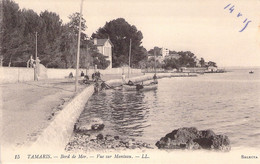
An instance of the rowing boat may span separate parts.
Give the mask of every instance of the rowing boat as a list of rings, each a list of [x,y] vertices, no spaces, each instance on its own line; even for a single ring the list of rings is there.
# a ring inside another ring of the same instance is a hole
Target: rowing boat
[[[127,85],[123,85],[123,89],[126,91],[144,91],[153,90],[157,89],[158,85],[159,84],[151,84],[147,85],[131,85],[133,86]]]

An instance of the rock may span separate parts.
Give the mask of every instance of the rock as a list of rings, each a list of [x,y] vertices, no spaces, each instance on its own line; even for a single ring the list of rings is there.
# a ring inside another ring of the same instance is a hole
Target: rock
[[[67,144],[66,149],[67,151],[71,151],[80,150],[80,151],[101,150],[111,149],[118,150],[135,149],[150,148],[147,143],[130,138],[125,138],[108,134],[100,134],[95,132],[90,134],[88,133],[74,133],[74,138]]]
[[[119,136],[114,136],[115,141],[116,140],[119,140]]]
[[[91,129],[94,130],[102,130],[103,129],[105,125],[103,124],[95,124],[91,126]]]
[[[160,139],[155,145],[160,149],[188,149],[193,150],[202,149],[215,150],[228,151],[231,149],[230,144],[230,142],[227,136],[223,135],[217,135],[211,130],[205,130],[199,131],[194,127],[187,128],[185,127],[174,130],[170,133]]]
[[[109,141],[111,141],[109,142],[114,141],[114,137],[110,135],[106,135],[105,140]]]
[[[96,140],[102,140],[104,138],[102,134],[98,134],[96,138],[98,139]]]
[[[92,118],[88,119],[83,121],[85,122],[82,121],[78,121],[74,126],[74,131],[77,132],[81,132],[94,131],[98,131],[104,129],[105,125],[104,125],[102,120],[98,118]]]

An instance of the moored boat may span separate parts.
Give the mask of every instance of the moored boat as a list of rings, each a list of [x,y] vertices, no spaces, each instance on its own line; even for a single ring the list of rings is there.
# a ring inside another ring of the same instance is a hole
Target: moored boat
[[[136,85],[123,85],[123,89],[126,91],[144,91],[153,90],[157,89],[158,85],[159,84],[155,84],[143,85],[138,84]]]
[[[251,71],[248,73],[252,74],[255,72]]]

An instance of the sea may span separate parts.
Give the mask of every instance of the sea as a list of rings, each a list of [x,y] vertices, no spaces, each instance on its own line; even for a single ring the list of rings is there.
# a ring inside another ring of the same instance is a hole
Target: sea
[[[128,137],[148,143],[155,148],[155,143],[167,134],[176,129],[184,127],[195,127],[199,130],[211,129],[217,134],[227,135],[230,139],[232,148],[260,148],[260,72],[260,68],[255,69],[242,68],[238,69],[228,69],[226,73],[210,73],[199,75],[196,77],[175,77],[159,79],[159,84],[157,90],[145,91],[131,91],[107,90],[94,95],[89,100],[79,118],[83,122],[93,117],[103,119],[105,127],[101,133]],[[255,72],[249,75],[250,70]]]

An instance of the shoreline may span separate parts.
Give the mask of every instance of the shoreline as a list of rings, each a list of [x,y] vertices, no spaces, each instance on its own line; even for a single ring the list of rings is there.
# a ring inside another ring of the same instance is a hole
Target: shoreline
[[[2,112],[1,131],[1,147],[10,147],[14,148],[21,147],[28,147],[32,145],[42,133],[62,110],[66,106],[85,88],[89,86],[87,85],[79,84],[79,90],[76,94],[74,90],[75,87],[74,80],[70,79],[48,79],[44,80],[16,83],[0,84]],[[121,75],[117,74],[111,75],[104,75],[101,77],[107,80],[112,79],[116,79],[121,78]],[[143,74],[133,74],[130,76],[139,76]]]
[[[65,150],[69,152],[80,150],[87,152],[90,152],[100,150],[105,151],[118,150],[139,149],[143,150],[146,149],[156,149],[155,145],[151,145],[142,141],[136,140],[133,138],[129,137],[113,136],[110,134],[104,134],[102,130],[94,131],[89,130],[86,132],[77,132],[73,131],[72,137],[71,137],[69,142],[68,142],[66,147]],[[168,74],[162,73],[158,73],[157,75],[158,79],[162,78],[181,77],[192,77],[197,76],[196,74],[192,74],[184,73],[180,74],[166,73]],[[127,79],[132,81],[136,83],[153,79],[153,73],[149,73],[149,75],[145,75],[131,78]],[[118,79],[114,80],[110,80],[105,82],[111,86],[116,87],[123,85],[121,84],[123,84],[121,79]],[[91,127],[91,125],[87,124],[87,126]]]
[[[3,84],[1,85],[3,93],[3,104],[4,108],[3,113],[4,118],[2,125],[3,125],[2,138],[3,140],[2,145],[6,145],[16,147],[30,146],[41,136],[43,132],[55,119],[63,110],[80,92],[76,93],[73,92],[74,88],[73,80],[68,82],[68,79],[63,79],[59,80],[43,80],[35,82],[30,82],[11,84]],[[122,81],[121,79],[121,75],[103,75],[102,78],[111,85],[121,85]],[[152,79],[153,74],[144,75],[142,74],[131,74],[130,79],[136,82],[141,81],[145,79],[148,80]],[[158,73],[158,78],[169,77],[179,77],[188,76],[185,73],[176,75],[171,73],[163,74]],[[81,91],[90,86],[80,85]],[[13,90],[16,90],[16,98],[12,93]],[[11,122],[11,125],[7,125],[7,122]],[[35,101],[35,105],[30,103]],[[11,99],[8,102],[8,97]],[[10,129],[9,127],[13,127]]]

